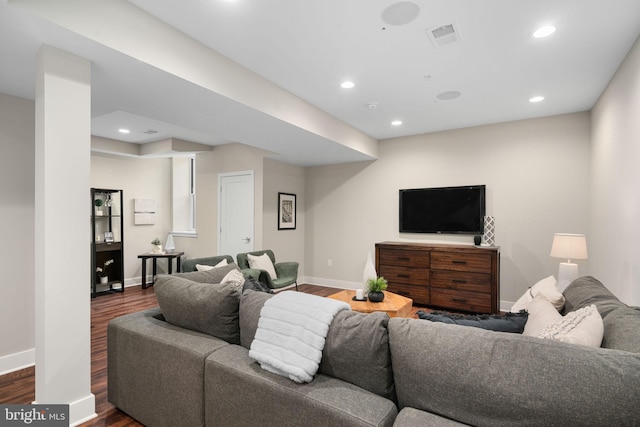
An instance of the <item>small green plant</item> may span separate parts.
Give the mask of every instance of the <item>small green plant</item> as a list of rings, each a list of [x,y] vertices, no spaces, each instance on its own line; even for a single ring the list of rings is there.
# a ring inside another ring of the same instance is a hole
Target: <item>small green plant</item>
[[[103,204],[103,200],[98,198],[94,200],[94,205],[97,207],[101,207]]]
[[[161,245],[161,241],[156,237],[157,238],[154,238],[151,242],[152,245]]]
[[[371,278],[367,280],[367,285],[370,293],[371,292],[381,292],[387,289],[388,283],[387,281],[383,276],[376,278],[375,279]]]

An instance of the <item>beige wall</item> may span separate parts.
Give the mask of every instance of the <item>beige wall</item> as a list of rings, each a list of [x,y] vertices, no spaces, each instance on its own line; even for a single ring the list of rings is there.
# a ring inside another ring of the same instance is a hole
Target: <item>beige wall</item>
[[[590,115],[585,112],[546,118],[521,121],[380,141],[379,160],[369,163],[327,166],[308,168],[306,180],[306,275],[316,282],[340,285],[353,285],[360,281],[367,253],[380,241],[442,241],[472,244],[472,236],[454,236],[407,234],[398,232],[398,189],[412,188],[480,184],[487,185],[487,214],[496,217],[496,244],[501,246],[501,300],[514,302],[527,287],[544,277],[557,273],[558,261],[550,259],[549,252],[554,232],[588,233],[589,219]],[[581,262],[582,273],[588,271],[588,263]],[[329,258],[334,266],[327,266]]]
[[[592,167],[593,193],[591,207],[591,232],[589,249],[593,273],[616,295],[629,304],[640,306],[640,121],[640,40],[639,38],[592,111],[593,162]]]
[[[35,214],[35,106],[34,102],[0,93],[0,148],[3,153],[0,157],[0,244],[0,333],[0,373],[34,363],[35,329],[35,269],[33,263],[35,255],[35,238],[34,234]],[[64,198],[60,202],[63,210]]]
[[[126,285],[139,284],[141,277],[141,261],[136,257],[151,250],[151,242],[156,236],[164,243],[171,228],[171,160],[167,158],[149,159],[119,157],[97,154],[92,154],[91,159],[91,187],[123,190],[124,240],[124,275]],[[137,198],[155,199],[156,203],[156,222],[152,225],[134,225],[134,200]],[[159,272],[166,271],[166,265],[165,261],[158,261]],[[147,275],[152,264],[149,262]]]

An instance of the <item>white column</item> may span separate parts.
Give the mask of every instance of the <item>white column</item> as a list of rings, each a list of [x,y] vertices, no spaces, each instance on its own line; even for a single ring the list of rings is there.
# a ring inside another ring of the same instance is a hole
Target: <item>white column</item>
[[[95,398],[91,391],[90,290],[90,153],[91,65],[89,61],[53,47],[43,46],[37,54],[36,86],[35,215],[36,377],[36,404],[70,404],[70,425],[77,425],[95,416]]]

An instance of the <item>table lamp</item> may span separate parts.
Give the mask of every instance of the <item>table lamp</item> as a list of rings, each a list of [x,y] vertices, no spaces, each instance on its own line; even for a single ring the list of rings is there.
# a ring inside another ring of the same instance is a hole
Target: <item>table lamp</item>
[[[556,258],[567,259],[567,262],[561,262],[559,266],[557,285],[560,293],[574,280],[578,277],[578,265],[570,261],[573,259],[588,259],[587,248],[585,235],[579,234],[555,233],[552,245],[550,256]]]

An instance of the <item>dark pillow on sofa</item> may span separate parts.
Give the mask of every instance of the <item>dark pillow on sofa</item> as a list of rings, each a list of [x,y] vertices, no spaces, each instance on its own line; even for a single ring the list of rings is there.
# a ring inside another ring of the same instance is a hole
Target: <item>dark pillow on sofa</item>
[[[171,275],[161,275],[156,278],[154,289],[162,313],[167,322],[180,327],[208,334],[234,344],[240,344],[239,311],[240,291],[231,284],[215,284],[199,283]]]
[[[489,315],[485,314],[473,315],[466,315],[444,312],[435,312],[427,313],[423,311],[418,311],[417,314],[420,319],[451,324],[456,324],[466,326],[476,327],[501,332],[522,333],[525,325],[528,318],[528,314],[524,309],[517,313],[506,313],[503,315]]]
[[[242,290],[243,292],[248,289],[259,292],[264,292],[272,294],[274,293],[272,289],[265,285],[260,282],[254,278],[250,276],[245,279],[244,285]]]

